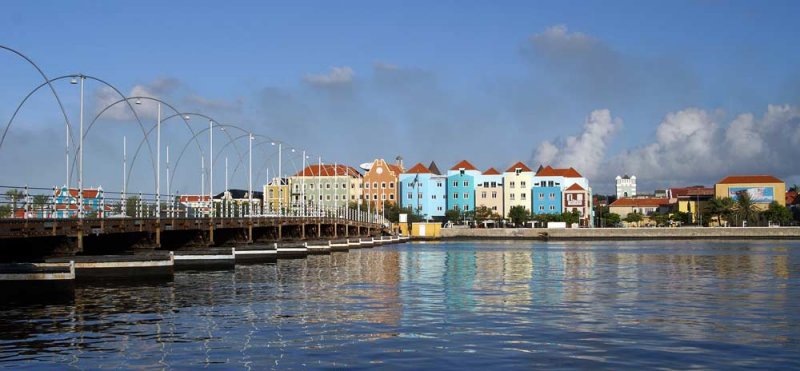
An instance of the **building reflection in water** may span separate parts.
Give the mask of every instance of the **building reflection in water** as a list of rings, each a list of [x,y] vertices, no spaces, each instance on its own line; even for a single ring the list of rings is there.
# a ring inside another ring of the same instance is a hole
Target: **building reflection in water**
[[[799,287],[791,281],[799,274],[798,243],[764,242],[711,242],[693,243],[639,242],[590,242],[544,243],[532,242],[484,242],[416,243],[330,254],[268,264],[238,265],[235,270],[177,272],[173,281],[127,284],[100,282],[78,285],[74,303],[5,308],[0,313],[0,366],[25,362],[59,363],[79,368],[156,368],[234,365],[252,369],[310,366],[331,367],[362,364],[361,354],[405,353],[419,341],[450,339],[450,346],[478,351],[493,337],[511,337],[494,346],[527,352],[547,345],[546,340],[531,341],[530,336],[559,337],[562,343],[584,339],[602,339],[603,344],[643,343],[643,339],[717,341],[729,344],[797,344],[800,320],[791,310],[798,307]],[[310,365],[297,360],[315,360]]]

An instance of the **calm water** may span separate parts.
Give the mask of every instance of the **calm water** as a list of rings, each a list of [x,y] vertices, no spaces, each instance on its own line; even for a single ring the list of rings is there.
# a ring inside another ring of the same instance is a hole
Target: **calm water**
[[[562,368],[766,368],[799,369],[800,361],[800,242],[763,242],[508,243],[464,242],[395,245],[261,265],[236,266],[235,271],[177,272],[173,282],[144,285],[95,284],[78,286],[75,304],[5,308],[0,313],[0,368],[155,368],[196,369],[202,367],[226,369],[367,368],[461,369],[465,367]]]

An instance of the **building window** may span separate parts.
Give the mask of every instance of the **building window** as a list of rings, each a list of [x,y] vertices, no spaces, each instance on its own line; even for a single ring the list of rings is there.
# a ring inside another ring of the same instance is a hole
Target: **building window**
[[[457,210],[461,209],[458,207],[460,206],[456,204],[456,205],[453,206],[453,210]]]
[[[540,205],[539,208],[540,211],[544,211],[544,206],[542,205]]]
[[[356,198],[355,194],[354,196],[353,194],[351,197],[351,200],[355,200]]]
[[[346,189],[346,183],[342,183],[341,186],[342,189]]]
[[[509,187],[513,189],[514,187],[515,189],[515,183],[514,181],[510,181],[509,183]]]
[[[432,196],[432,200],[433,198],[435,200],[437,197],[434,193]]]
[[[423,195],[420,191],[418,194],[418,198],[420,199],[424,196]]]
[[[525,181],[521,181],[520,184],[521,184],[521,188],[526,188],[526,183]]]
[[[481,193],[481,198],[484,199],[487,197],[487,193],[484,191],[482,192]]]
[[[322,201],[323,200],[323,196],[321,195],[319,195],[319,201]]]
[[[374,189],[378,189],[378,184],[377,182],[373,182],[373,187]]]
[[[491,182],[491,187],[496,187],[497,185],[497,183],[495,182]]]
[[[443,185],[443,183],[441,182],[437,182],[437,187],[442,187]]]
[[[550,193],[549,195],[549,199],[552,200],[556,199],[555,198],[555,193]]]
[[[484,182],[483,185],[483,187],[489,187],[489,182]]]
[[[526,193],[522,193],[520,199],[524,201],[525,199],[526,201]]]
[[[494,191],[492,193],[492,198],[495,199],[497,198],[497,193],[498,192]]]
[[[329,201],[330,201],[330,195],[326,195],[326,200]]]
[[[539,193],[538,198],[539,200],[543,200],[544,198],[544,193]]]
[[[394,182],[390,182],[389,184],[389,188],[392,189],[394,189]]]
[[[373,200],[378,200],[378,195],[376,194],[373,195]]]
[[[456,192],[453,193],[453,198],[456,199],[460,198],[459,197],[459,194]]]
[[[554,182],[552,181],[548,181],[547,184],[548,182],[548,187],[552,187],[554,186]]]
[[[394,194],[390,194],[389,196],[390,200],[394,200]]]
[[[555,206],[554,205],[550,205],[549,208],[551,211],[555,210]]]
[[[466,199],[470,198],[469,197],[469,193],[464,192],[466,193],[463,194],[463,198]]]
[[[514,201],[515,199],[515,195],[514,193],[510,193],[509,197],[510,201]]]
[[[386,194],[382,194],[382,200],[386,200],[387,198],[386,199]]]
[[[368,183],[364,183],[364,187],[365,189],[369,189],[370,188],[370,184]]]
[[[407,195],[407,197],[409,200],[413,198],[413,195],[410,191]]]
[[[310,189],[314,189],[314,185],[312,182],[309,186]]]
[[[495,211],[497,210],[497,206],[492,206],[492,210],[496,210]]]
[[[468,181],[464,181],[463,184],[464,187],[468,187],[469,186],[469,182]]]
[[[518,168],[516,169],[515,170],[515,175],[520,175],[521,171],[522,170]]]
[[[384,189],[386,188],[386,183],[384,182],[381,183],[381,188]]]
[[[464,205],[464,211],[469,211],[469,205]]]
[[[458,181],[454,181],[453,183],[453,187],[458,187]]]
[[[326,183],[326,189],[330,189],[331,187],[330,183]]]
[[[440,206],[438,206],[437,209],[437,211],[442,211],[442,207]]]

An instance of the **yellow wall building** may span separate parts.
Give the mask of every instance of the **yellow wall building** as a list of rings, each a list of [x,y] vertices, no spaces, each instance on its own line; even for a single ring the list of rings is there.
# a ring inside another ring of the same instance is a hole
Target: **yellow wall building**
[[[753,201],[759,209],[763,210],[767,209],[770,203],[776,201],[781,205],[785,206],[785,199],[786,187],[783,181],[775,177],[767,175],[746,175],[744,176],[729,176],[718,182],[715,186],[715,197],[720,198],[729,197],[736,199],[739,192],[747,192]]]

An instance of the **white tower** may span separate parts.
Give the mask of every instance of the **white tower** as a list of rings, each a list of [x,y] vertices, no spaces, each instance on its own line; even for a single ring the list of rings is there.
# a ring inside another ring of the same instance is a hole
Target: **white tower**
[[[631,176],[625,175],[623,176],[616,176],[616,195],[618,199],[623,198],[630,198],[636,196],[636,176]]]

